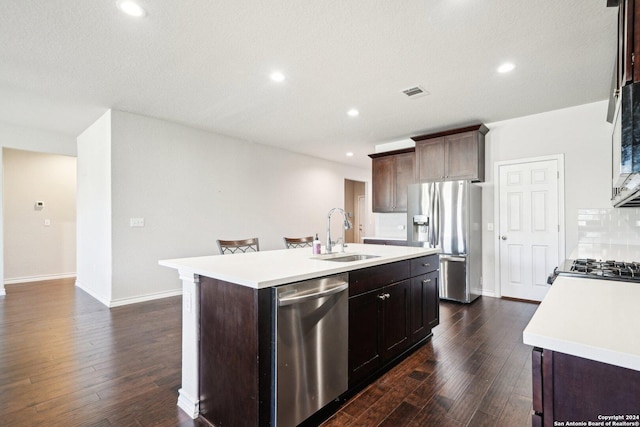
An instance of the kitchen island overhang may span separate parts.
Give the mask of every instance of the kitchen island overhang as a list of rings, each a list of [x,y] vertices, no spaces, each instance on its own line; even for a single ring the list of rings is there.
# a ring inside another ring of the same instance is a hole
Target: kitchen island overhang
[[[205,277],[256,290],[256,296],[258,291],[285,284],[337,274],[437,254],[438,250],[429,248],[355,244],[349,244],[345,250],[346,254],[363,254],[376,256],[371,258],[348,262],[328,261],[312,254],[309,248],[276,250],[223,256],[218,255],[164,260],[159,261],[160,265],[176,269],[182,282],[183,294],[182,321],[182,383],[179,391],[178,406],[193,418],[197,418],[200,413],[200,379],[199,341],[200,303],[199,298],[200,278]]]

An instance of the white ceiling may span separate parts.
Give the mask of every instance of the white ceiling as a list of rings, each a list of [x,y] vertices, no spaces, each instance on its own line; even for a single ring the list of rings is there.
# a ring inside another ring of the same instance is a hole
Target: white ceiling
[[[0,121],[77,136],[109,108],[161,118],[223,134],[368,168],[374,145],[460,125],[502,120],[607,99],[615,54],[617,9],[606,7],[606,0],[277,0],[139,0],[149,15],[139,20],[120,13],[115,0],[1,0],[0,5]],[[416,84],[424,87],[430,95],[409,100],[401,91]],[[498,74],[495,69],[507,59],[517,65],[511,74]],[[279,85],[268,78],[275,69],[283,71],[288,79]],[[361,111],[355,119],[345,114],[353,106]],[[354,158],[345,158],[347,150],[355,152]]]

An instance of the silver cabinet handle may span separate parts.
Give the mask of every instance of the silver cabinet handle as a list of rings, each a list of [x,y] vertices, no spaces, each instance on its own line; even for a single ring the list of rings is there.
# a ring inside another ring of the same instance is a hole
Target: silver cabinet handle
[[[384,294],[385,298],[390,298],[390,294],[386,293]]]
[[[384,300],[386,298],[384,294],[380,294],[382,295],[378,295],[377,297],[382,300]]]
[[[428,267],[431,265],[428,263],[423,263],[422,266],[424,267]]]
[[[421,282],[425,284],[431,282],[431,279],[426,279]]]

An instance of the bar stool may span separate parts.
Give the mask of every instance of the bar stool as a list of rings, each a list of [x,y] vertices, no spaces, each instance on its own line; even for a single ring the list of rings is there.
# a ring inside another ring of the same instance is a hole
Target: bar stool
[[[249,238],[251,239],[233,240],[216,240],[221,254],[230,254],[252,252],[259,252],[259,242],[258,238]]]
[[[314,238],[311,236],[306,237],[298,238],[292,238],[284,237],[284,241],[287,249],[298,248],[308,247],[312,247]]]

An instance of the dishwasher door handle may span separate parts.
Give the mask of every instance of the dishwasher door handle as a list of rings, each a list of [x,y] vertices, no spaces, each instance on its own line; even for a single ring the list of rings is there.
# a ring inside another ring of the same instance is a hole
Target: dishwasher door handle
[[[464,262],[468,259],[465,257],[447,256],[440,256],[440,261],[462,262]]]
[[[297,296],[293,296],[282,298],[278,298],[278,306],[285,306],[289,305],[302,303],[311,300],[317,299],[338,293],[348,289],[348,282],[343,282],[342,284],[317,292],[309,294],[305,294]]]

